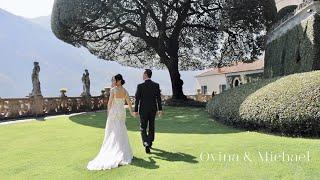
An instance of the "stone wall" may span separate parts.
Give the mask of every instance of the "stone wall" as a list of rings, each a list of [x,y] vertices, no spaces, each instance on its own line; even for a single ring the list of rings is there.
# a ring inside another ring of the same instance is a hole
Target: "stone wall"
[[[306,72],[314,70],[319,70],[320,52],[319,35],[320,33],[319,22],[320,24],[319,17],[320,2],[315,2],[307,7],[290,19],[285,22],[268,34],[267,44],[265,56],[265,70],[264,76],[267,78],[286,75],[301,72]]]
[[[297,5],[302,3],[304,1],[302,0],[275,0],[278,11],[287,6],[293,5]]]
[[[104,96],[98,96],[96,97],[87,97],[89,98],[81,97],[52,97],[44,98],[40,97],[36,99],[32,98],[20,98],[0,99],[0,121],[5,121],[11,119],[15,119],[31,117],[39,117],[51,115],[67,114],[74,113],[82,112],[91,111],[103,110],[107,108],[107,104],[108,98]],[[35,103],[38,106],[34,106]]]
[[[40,97],[36,99],[30,98],[20,98],[0,99],[0,122],[9,120],[14,119],[41,117],[51,115],[68,114],[73,113],[94,111],[105,110],[107,109],[108,95],[100,95],[102,96],[88,97],[69,97],[65,96],[59,97],[50,97],[44,98]],[[204,95],[188,95],[187,97],[196,101],[202,102],[206,102],[210,100],[212,96]],[[171,96],[162,95],[163,104],[167,104],[165,102],[171,98]],[[135,97],[131,95],[130,99],[133,105],[135,101]],[[34,106],[35,103],[40,106]],[[40,102],[34,102],[38,100]]]

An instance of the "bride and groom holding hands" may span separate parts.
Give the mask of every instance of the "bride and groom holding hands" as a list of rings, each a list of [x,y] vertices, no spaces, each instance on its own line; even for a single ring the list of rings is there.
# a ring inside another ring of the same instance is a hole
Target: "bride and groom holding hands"
[[[140,117],[140,127],[142,142],[145,149],[146,153],[150,153],[150,149],[155,137],[155,119],[157,112],[160,117],[162,114],[162,109],[160,89],[159,84],[151,81],[152,71],[147,68],[143,74],[144,83],[138,84],[135,96],[135,105],[133,110],[132,105],[127,91],[123,86],[125,81],[120,73],[112,78],[112,85],[113,87],[110,91],[110,95],[108,103],[108,115],[106,123],[105,134],[101,148],[97,156],[93,160],[88,163],[87,168],[89,170],[102,170],[114,168],[123,165],[130,164],[133,158],[133,154],[131,148],[128,137],[126,125],[125,126],[126,115],[125,102],[127,102],[130,112],[133,117]]]

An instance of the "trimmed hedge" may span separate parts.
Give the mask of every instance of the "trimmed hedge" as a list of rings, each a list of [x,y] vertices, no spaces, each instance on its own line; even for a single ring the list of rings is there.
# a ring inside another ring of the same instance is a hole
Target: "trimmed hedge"
[[[311,72],[295,74],[283,77],[262,80],[258,82],[243,85],[239,87],[228,90],[217,96],[207,104],[207,109],[210,114],[219,121],[226,124],[250,130],[261,130],[271,132],[281,133],[282,135],[303,136],[320,136],[320,71]]]

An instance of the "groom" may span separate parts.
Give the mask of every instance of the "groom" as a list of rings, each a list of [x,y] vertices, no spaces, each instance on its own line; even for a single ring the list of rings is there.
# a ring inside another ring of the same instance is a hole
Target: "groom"
[[[144,145],[146,153],[150,153],[150,149],[152,146],[152,142],[154,141],[155,131],[155,117],[158,110],[158,115],[161,116],[162,114],[162,109],[160,89],[159,84],[152,81],[151,79],[152,75],[152,71],[150,69],[146,69],[143,75],[143,79],[145,82],[137,86],[137,89],[135,97],[135,115],[137,116],[139,111],[140,119],[140,128],[143,145]],[[148,131],[147,133],[147,129],[148,127]]]

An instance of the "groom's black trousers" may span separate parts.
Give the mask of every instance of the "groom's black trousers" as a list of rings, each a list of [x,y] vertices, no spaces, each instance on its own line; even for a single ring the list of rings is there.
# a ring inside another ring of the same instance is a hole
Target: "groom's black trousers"
[[[147,142],[149,146],[154,140],[155,134],[155,121],[156,111],[149,111],[151,112],[146,112],[140,113],[140,127],[141,135],[143,143],[146,142]],[[148,133],[147,131],[148,128]]]

